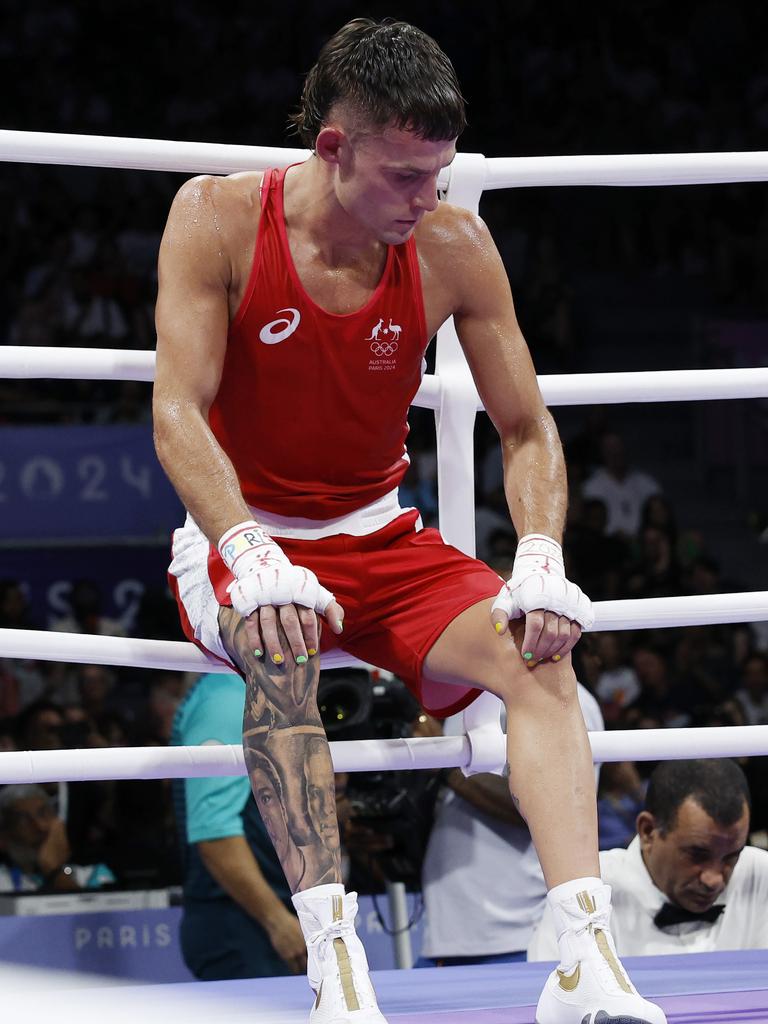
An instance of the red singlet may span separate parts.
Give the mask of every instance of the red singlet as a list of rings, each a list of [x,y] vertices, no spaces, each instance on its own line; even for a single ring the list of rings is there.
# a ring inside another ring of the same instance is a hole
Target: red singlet
[[[266,172],[262,188],[262,210],[251,273],[243,302],[231,325],[219,391],[210,409],[210,427],[234,465],[247,503],[279,515],[328,520],[361,508],[399,486],[409,463],[405,448],[408,409],[421,381],[423,354],[428,343],[415,241],[412,237],[401,245],[389,247],[383,276],[367,304],[356,313],[340,315],[324,311],[306,294],[292,261],[284,219],[283,190],[286,169]]]

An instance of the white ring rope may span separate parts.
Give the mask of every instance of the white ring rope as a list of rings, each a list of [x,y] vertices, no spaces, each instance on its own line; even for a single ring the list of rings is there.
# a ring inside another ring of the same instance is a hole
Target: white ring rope
[[[231,669],[220,661],[211,659],[190,642],[116,637],[49,631],[10,629],[0,629],[0,650],[2,657],[83,664],[96,664],[173,671],[231,673]],[[355,658],[336,649],[323,655],[321,661],[323,669],[364,664]]]
[[[560,186],[653,186],[683,184],[707,184],[768,180],[768,151],[699,153],[591,155],[500,158],[486,158],[485,188]],[[306,159],[309,150],[277,147],[265,147],[3,130],[0,134],[0,161],[221,174],[245,170],[260,170]],[[449,179],[447,175],[438,185],[444,189]]]
[[[246,774],[242,747],[233,745],[127,748],[29,751],[0,753],[0,785],[5,783],[238,776]],[[593,758],[596,763],[679,759],[699,757],[734,757],[768,755],[768,726],[742,726],[734,727],[640,730],[590,733]],[[499,730],[498,736],[486,736],[482,750],[473,758],[468,736],[330,742],[335,772],[346,772],[457,767],[474,772],[498,770],[506,760],[505,738]]]
[[[3,657],[94,664],[123,665],[132,667],[201,672],[226,672],[230,670],[219,662],[213,662],[189,642],[113,637],[63,632],[11,629],[0,629],[0,651]],[[711,624],[768,621],[768,591],[595,602],[595,622],[591,632],[707,625]],[[322,657],[323,669],[361,663],[340,651],[332,651]]]
[[[538,379],[547,406],[739,399],[768,397],[768,367],[753,368],[674,370],[541,375]],[[13,346],[3,346],[0,350],[0,378],[17,379],[34,379],[126,380],[150,382],[155,378],[155,351]],[[439,376],[429,374],[424,377],[413,404],[425,408],[440,409],[442,381]],[[476,409],[482,410],[483,406],[478,396]]]
[[[211,660],[189,642],[114,637],[61,632],[12,629],[0,629],[0,651],[3,657],[49,661],[62,661],[85,664],[123,665],[132,667],[197,672],[227,672],[231,670],[219,662]],[[711,624],[768,621],[768,591],[595,602],[595,622],[591,632],[707,625]],[[322,667],[327,669],[362,663],[341,651],[332,651],[322,657]]]

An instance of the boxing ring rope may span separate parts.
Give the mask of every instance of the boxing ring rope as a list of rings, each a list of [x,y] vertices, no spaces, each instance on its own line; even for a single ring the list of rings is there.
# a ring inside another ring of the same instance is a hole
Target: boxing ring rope
[[[232,671],[220,662],[210,660],[193,644],[183,641],[167,641],[62,632],[15,629],[0,629],[0,650],[4,657],[48,661],[57,661],[191,672],[227,672]],[[768,620],[768,591],[609,601],[596,602],[593,632],[751,622]],[[322,656],[322,669],[330,669],[361,663],[340,651],[330,651]]]
[[[7,752],[0,754],[0,783],[181,778],[247,775],[241,745],[211,745],[207,746],[86,749]],[[482,737],[482,750],[474,752],[471,735],[330,742],[330,746],[335,772],[345,772],[419,769],[462,768],[466,773],[500,771],[506,760],[505,740],[499,729],[494,736],[490,732]],[[727,727],[595,732],[589,734],[594,762],[648,761],[701,757],[739,757],[768,753],[768,726]]]
[[[437,181],[447,200],[477,213],[483,190],[509,187],[703,184],[768,180],[768,152],[502,158],[485,158],[482,154],[461,153]],[[218,174],[261,169],[306,159],[307,150],[68,135],[0,130],[0,160],[8,161]],[[451,320],[438,333],[435,375],[425,376],[414,403],[436,411],[439,521],[446,541],[474,555],[474,421],[481,404]],[[240,747],[178,747],[0,753],[0,782],[175,777],[242,774],[245,769]],[[548,406],[768,397],[768,368],[743,370],[689,370],[544,376],[539,381]],[[500,770],[506,759],[499,719],[500,702],[486,693],[465,712],[465,736],[331,743],[337,771],[459,767],[469,772]],[[197,671],[227,671],[220,663],[213,664],[190,644],[0,629],[0,649],[5,656],[182,669]],[[649,730],[590,734],[595,761],[768,754],[768,726],[704,729]],[[768,620],[768,592],[598,603],[595,629],[622,629]],[[0,377],[153,380],[154,352],[0,348]],[[323,668],[357,663],[339,651],[323,657]]]
[[[538,382],[546,404],[551,407],[608,404],[719,400],[768,397],[768,368],[735,368],[539,375]],[[49,347],[3,346],[0,350],[0,378],[17,379],[43,378],[150,382],[154,379],[155,353],[150,351]],[[433,410],[439,408],[443,381],[436,375],[426,373],[412,405]],[[476,411],[483,411],[482,401],[477,395]]]
[[[246,170],[264,170],[270,167],[304,160],[310,155],[308,149],[267,147],[5,130],[0,130],[0,161],[13,162],[196,173],[226,174]],[[573,186],[651,186],[724,183],[768,180],[768,151],[700,153],[593,155],[499,158],[488,158],[484,189],[517,187]],[[451,167],[460,166],[465,154],[459,154]],[[445,188],[450,177],[447,173],[438,183]]]

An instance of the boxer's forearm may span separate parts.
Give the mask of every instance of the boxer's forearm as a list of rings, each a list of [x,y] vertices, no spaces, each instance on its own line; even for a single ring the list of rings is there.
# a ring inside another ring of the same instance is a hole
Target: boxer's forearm
[[[230,527],[253,517],[242,495],[239,481],[232,463],[217,441],[200,411],[192,406],[156,404],[154,408],[154,438],[158,458],[181,500],[205,535],[215,544]]]
[[[561,542],[567,507],[567,474],[557,427],[548,412],[539,418],[522,424],[514,434],[502,439],[502,447],[505,491],[512,521],[519,537],[534,533],[540,533]]]

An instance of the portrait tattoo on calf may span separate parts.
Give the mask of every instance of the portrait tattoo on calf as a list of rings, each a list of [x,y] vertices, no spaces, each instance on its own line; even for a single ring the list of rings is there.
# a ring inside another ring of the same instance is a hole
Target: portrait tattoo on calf
[[[220,608],[219,623],[225,648],[245,678],[246,696],[243,729],[244,755],[256,804],[293,892],[317,885],[341,881],[341,859],[332,762],[316,699],[319,674],[319,659],[313,658],[303,665],[297,665],[290,654],[280,666],[255,656],[247,640],[244,621],[232,608]],[[291,649],[280,629],[280,639],[284,651]]]

